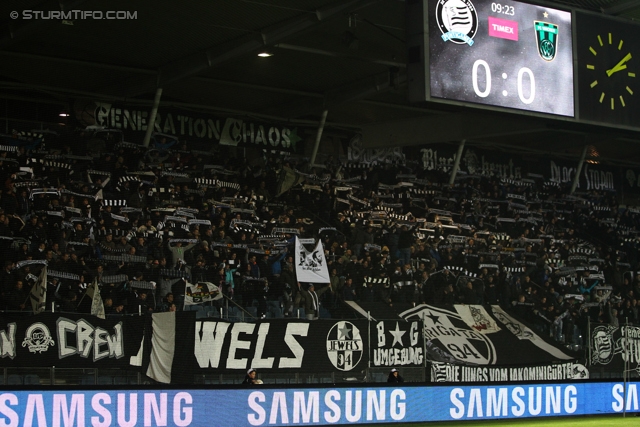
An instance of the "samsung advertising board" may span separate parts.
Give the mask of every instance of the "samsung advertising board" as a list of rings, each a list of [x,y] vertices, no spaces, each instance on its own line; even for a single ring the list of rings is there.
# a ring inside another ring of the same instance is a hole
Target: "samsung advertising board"
[[[121,426],[247,426],[357,424],[495,419],[509,419],[533,417],[594,415],[639,411],[638,382],[627,383],[627,388],[621,383],[543,383],[502,386],[447,386],[383,387],[280,389],[265,388],[231,389],[152,390],[6,391],[0,392],[0,424],[4,426]]]

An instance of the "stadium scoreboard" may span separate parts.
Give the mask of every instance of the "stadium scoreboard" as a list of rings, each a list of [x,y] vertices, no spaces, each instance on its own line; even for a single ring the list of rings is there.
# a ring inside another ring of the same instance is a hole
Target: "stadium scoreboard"
[[[590,13],[510,0],[416,0],[407,4],[409,95],[411,102],[432,101],[488,109],[520,112],[525,115],[544,116],[590,124],[598,124],[640,130],[640,26],[631,22]]]

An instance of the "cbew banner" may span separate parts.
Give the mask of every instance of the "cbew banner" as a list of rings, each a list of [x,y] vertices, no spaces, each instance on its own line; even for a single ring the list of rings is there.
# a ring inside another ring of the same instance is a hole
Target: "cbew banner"
[[[143,317],[125,317],[105,320],[89,315],[42,313],[35,316],[2,319],[0,330],[0,367],[37,367],[54,366],[62,368],[127,368],[130,364],[130,358],[138,354],[142,341],[145,321]]]

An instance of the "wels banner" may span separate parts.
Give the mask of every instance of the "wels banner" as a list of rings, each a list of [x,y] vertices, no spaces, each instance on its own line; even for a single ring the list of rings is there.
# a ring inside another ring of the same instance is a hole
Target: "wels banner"
[[[10,319],[6,317],[1,320],[0,341],[1,350],[0,357],[0,367],[37,367],[54,366],[62,368],[130,368],[130,358],[138,354],[142,341],[145,321],[143,317],[126,317],[104,320],[94,316],[67,314],[42,313],[35,316]]]
[[[491,313],[476,305],[450,309],[422,304],[399,314],[406,320],[424,320],[424,335],[427,360],[455,364],[492,365],[511,365],[516,361],[520,366],[548,364],[550,360],[574,360],[580,358],[579,354],[556,347],[554,343],[543,339],[526,326],[505,313],[497,306],[492,306]]]
[[[606,324],[593,327],[591,333],[591,364],[594,366],[604,366],[613,371],[621,373],[626,369],[633,369],[640,374],[640,327],[632,326],[626,326],[616,327]]]
[[[372,331],[375,330],[375,338],[371,343],[371,354],[370,359],[372,367],[424,366],[424,342],[422,336],[422,321],[416,321],[408,322],[402,321],[381,321],[372,326]]]
[[[175,314],[175,322],[153,321],[153,336],[163,346],[154,346],[149,368],[147,374],[158,381],[174,383],[191,383],[194,374],[203,372],[216,373],[243,372],[250,368],[272,372],[362,372],[368,365],[368,325],[366,320],[342,321],[314,321],[276,320],[253,323],[217,321],[194,321],[192,316],[181,312]],[[193,331],[192,338],[176,346],[176,340],[187,331]],[[170,369],[161,376],[153,373],[162,371],[164,366]],[[168,317],[160,313],[153,315],[154,319]]]
[[[589,379],[589,373],[587,368],[583,364],[573,362],[531,366],[490,367],[484,366],[465,366],[436,362],[430,363],[431,378],[431,382],[513,382],[536,381],[579,380],[585,380]]]
[[[209,143],[213,141],[223,145],[266,148],[294,152],[303,151],[297,145],[301,139],[298,128],[293,128],[287,125],[270,124],[233,117],[221,117],[161,106],[158,110],[154,126],[155,132],[173,136],[191,141],[198,140]],[[149,125],[149,114],[150,108],[100,102],[95,102],[94,118],[96,125],[112,129],[121,129],[129,141],[142,140]]]

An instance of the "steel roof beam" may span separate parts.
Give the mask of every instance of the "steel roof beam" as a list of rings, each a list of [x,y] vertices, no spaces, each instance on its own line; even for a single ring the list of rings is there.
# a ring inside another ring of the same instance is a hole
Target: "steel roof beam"
[[[629,0],[625,1],[623,0],[615,1],[606,7],[601,8],[603,14],[618,16],[633,10],[640,9],[640,0]]]
[[[22,19],[23,10],[15,10],[10,13],[18,13],[17,17],[9,16],[13,19],[9,22],[8,29],[8,33],[3,34],[3,36],[0,40],[0,49],[5,49],[19,39],[28,35],[41,28],[54,24],[61,25],[61,21],[49,19]],[[77,9],[88,0],[62,1],[64,0],[47,0],[32,7],[39,11],[69,11]],[[2,18],[5,19],[4,15]]]
[[[465,140],[512,135],[548,130],[547,126],[543,121],[526,118],[511,117],[507,120],[502,122],[501,126],[496,127],[496,117],[486,114],[458,113],[434,116],[422,117],[407,120],[370,124],[362,126],[362,140],[364,148],[372,148],[396,146],[406,146]]]
[[[212,47],[159,67],[156,81],[151,82],[147,81],[140,84],[134,84],[122,89],[124,94],[128,96],[135,96],[152,91],[157,87],[163,87],[174,82],[197,74],[210,68],[230,60],[266,47],[272,46],[277,43],[316,26],[341,13],[347,13],[377,3],[383,0],[351,0],[349,1],[338,1],[322,8],[318,9],[315,13],[298,16],[275,25],[266,28],[255,34],[248,34],[237,39]]]

